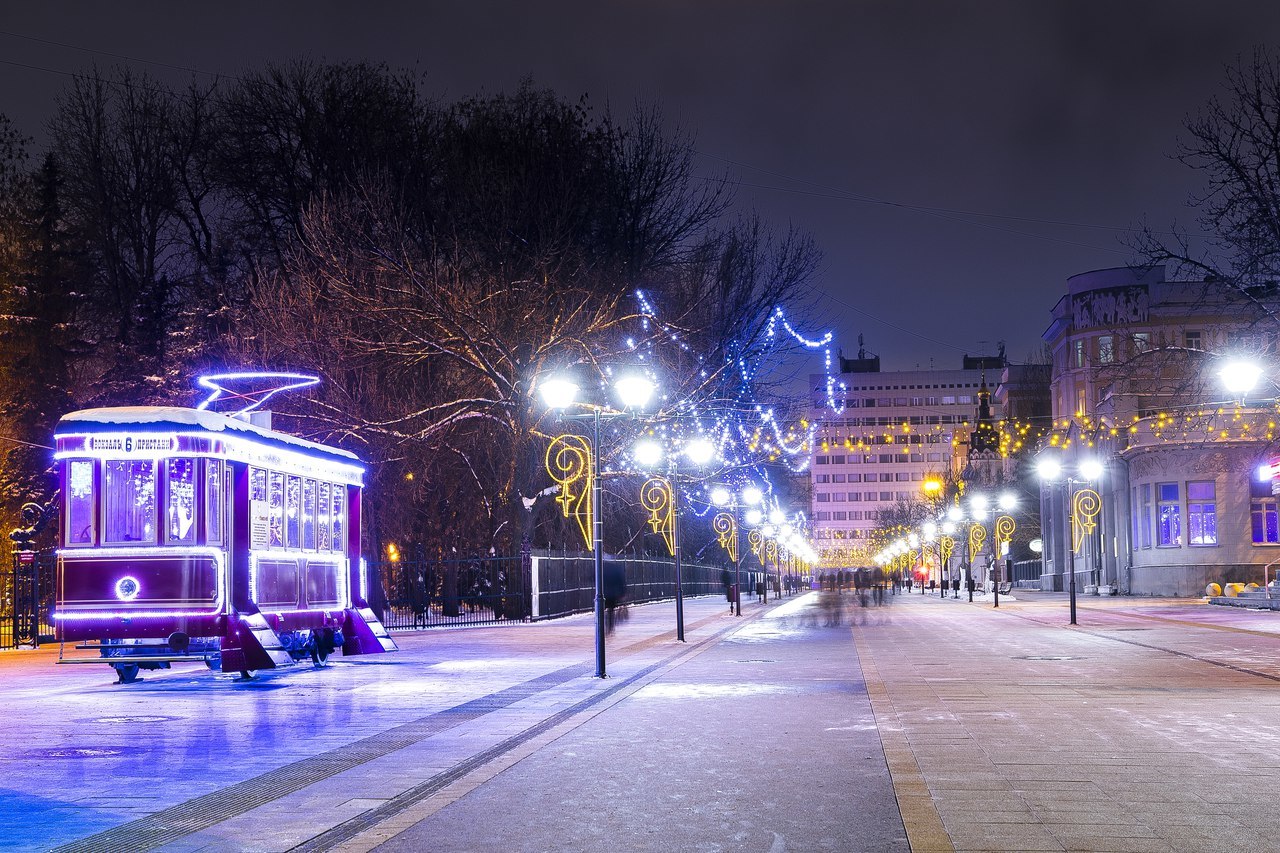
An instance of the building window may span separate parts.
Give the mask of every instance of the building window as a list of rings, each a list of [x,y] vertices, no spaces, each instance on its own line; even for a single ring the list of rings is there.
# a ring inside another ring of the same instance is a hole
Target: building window
[[[1184,344],[1187,349],[1196,350],[1203,350],[1203,343],[1202,332],[1198,330],[1194,331],[1189,330],[1184,332]]]
[[[1141,498],[1140,508],[1141,524],[1140,548],[1147,549],[1152,548],[1152,521],[1153,517],[1152,494],[1152,484],[1144,484],[1139,487]]]
[[[840,465],[845,464],[845,458],[842,454],[838,456],[832,456],[832,464]]]
[[[1213,481],[1187,482],[1188,518],[1188,528],[1189,546],[1208,546],[1217,545],[1215,485]]]
[[[816,494],[816,502],[830,502],[831,498],[830,493],[820,492]]]
[[[910,482],[911,478],[909,472],[897,472],[894,476],[895,481],[900,482]]]
[[[1150,351],[1151,347],[1151,342],[1150,333],[1134,333],[1132,337],[1133,345],[1135,353],[1144,353]]]
[[[815,477],[815,482],[822,484],[829,483],[831,475],[827,474],[816,474]]]
[[[892,492],[886,491],[882,491],[878,493],[880,501],[893,501],[893,496]]]
[[[1252,543],[1257,544],[1280,544],[1280,522],[1278,522],[1278,507],[1277,498],[1271,494],[1271,482],[1260,482],[1251,477],[1251,513]]]
[[[829,464],[830,460],[828,456],[820,455],[815,457],[815,464],[822,465]]]
[[[1083,386],[1076,389],[1076,397],[1075,416],[1082,417],[1087,413],[1086,402],[1086,390]]]
[[[846,474],[833,474],[832,477],[832,483],[842,483],[846,482]]]
[[[1100,364],[1108,364],[1114,362],[1114,338],[1110,335],[1103,335],[1098,338],[1098,359]]]
[[[1082,339],[1078,339],[1072,342],[1073,364],[1074,368],[1081,368],[1085,366],[1085,341]]]
[[[1158,505],[1157,510],[1157,544],[1162,547],[1182,547],[1179,483],[1161,483],[1156,485]]]

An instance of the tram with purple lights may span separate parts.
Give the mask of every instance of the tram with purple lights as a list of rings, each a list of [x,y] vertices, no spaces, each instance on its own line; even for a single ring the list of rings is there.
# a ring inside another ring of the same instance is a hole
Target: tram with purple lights
[[[172,407],[125,407],[84,410],[63,416],[54,435],[62,492],[54,617],[58,639],[79,653],[60,656],[59,663],[99,663],[115,667],[120,683],[132,682],[142,669],[167,668],[176,661],[202,662],[212,669],[245,675],[308,660],[319,668],[339,648],[345,656],[391,651],[397,648],[369,606],[366,568],[360,557],[360,501],[365,469],[354,454],[270,429],[267,412],[231,416],[200,409]]]

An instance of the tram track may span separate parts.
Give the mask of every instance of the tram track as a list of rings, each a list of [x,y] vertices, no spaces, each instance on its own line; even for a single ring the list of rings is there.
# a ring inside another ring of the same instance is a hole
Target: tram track
[[[348,771],[509,707],[593,672],[594,664],[584,663],[568,666],[436,712],[334,749],[301,759],[215,791],[55,848],[53,853],[134,853],[165,846]],[[748,620],[736,620],[695,643],[680,647],[656,661],[519,732],[463,760],[374,807],[289,849],[298,853],[329,850],[440,791],[447,786],[626,690],[659,670],[703,650]],[[670,630],[614,651],[615,656],[636,655],[675,638]],[[691,630],[722,620],[718,614],[690,624]]]

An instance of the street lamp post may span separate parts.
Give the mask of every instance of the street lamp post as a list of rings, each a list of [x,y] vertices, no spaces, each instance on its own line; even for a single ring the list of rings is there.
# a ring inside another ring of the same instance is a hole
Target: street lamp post
[[[682,543],[680,519],[680,506],[677,463],[677,453],[667,453],[668,467],[667,481],[670,492],[672,519],[672,550],[674,565],[677,641],[684,642],[683,594],[682,575]],[[705,466],[715,457],[715,445],[708,439],[700,437],[687,442],[679,452],[699,467]],[[651,467],[661,460],[664,454],[663,448],[654,441],[646,440],[636,446],[634,456],[642,466]]]
[[[602,481],[600,439],[600,425],[603,417],[631,416],[625,412],[604,411],[600,406],[591,405],[591,413],[583,415],[566,415],[562,411],[575,403],[579,387],[568,378],[554,377],[537,384],[546,406],[561,412],[560,417],[567,419],[591,418],[593,430],[592,453],[592,542],[594,567],[595,677],[606,678],[604,577],[603,572],[603,522],[601,508]],[[637,409],[643,407],[648,401],[654,390],[654,384],[642,376],[626,376],[615,381],[614,386],[625,408]]]
[[[1100,511],[1100,498],[1097,492],[1087,488],[1076,493],[1074,486],[1100,480],[1104,470],[1102,463],[1094,459],[1081,460],[1077,465],[1075,475],[1069,474],[1063,476],[1063,467],[1058,460],[1045,457],[1037,464],[1037,472],[1042,480],[1052,483],[1061,483],[1063,487],[1063,510],[1067,513],[1069,541],[1065,545],[1068,553],[1070,624],[1077,626],[1076,576],[1074,556],[1085,535],[1095,526],[1092,520]]]
[[[739,495],[722,486],[713,489],[711,494],[712,502],[721,507],[730,507],[732,511],[732,528],[728,535],[733,536],[734,548],[731,554],[735,564],[735,615],[741,617],[741,566],[742,558],[739,514],[742,503],[754,508],[764,497],[761,491],[756,485],[747,485]],[[753,526],[761,521],[759,511],[749,510],[748,522]],[[755,517],[754,524],[749,518]]]

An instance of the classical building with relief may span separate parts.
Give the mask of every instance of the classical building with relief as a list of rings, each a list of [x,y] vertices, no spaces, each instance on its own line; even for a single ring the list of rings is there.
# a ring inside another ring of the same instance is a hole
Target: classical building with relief
[[[1069,472],[1083,459],[1094,458],[1105,465],[1101,481],[1044,484],[1041,499],[1044,544],[1041,588],[1062,590],[1074,570],[1078,591],[1146,595],[1200,596],[1208,582],[1262,581],[1263,566],[1280,558],[1277,506],[1270,478],[1260,479],[1259,468],[1268,458],[1277,425],[1275,404],[1229,401],[1216,376],[1226,357],[1241,354],[1275,360],[1276,328],[1274,320],[1262,322],[1257,300],[1235,298],[1218,282],[1166,280],[1163,266],[1142,269],[1107,269],[1072,276],[1043,337],[1054,355],[1051,388],[1053,431],[1039,453],[1057,458]],[[1262,292],[1251,296],[1274,302],[1274,293]],[[1091,501],[1085,489],[1095,489],[1101,501]]]

